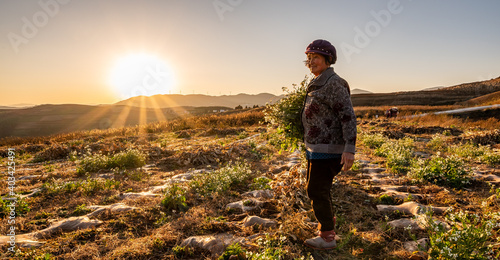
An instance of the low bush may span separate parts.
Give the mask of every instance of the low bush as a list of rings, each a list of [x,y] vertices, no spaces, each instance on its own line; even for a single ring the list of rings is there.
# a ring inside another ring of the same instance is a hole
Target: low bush
[[[375,150],[374,154],[378,156],[386,157],[387,159],[386,163],[388,168],[395,173],[406,173],[409,169],[413,162],[413,153],[415,148],[413,139],[409,138],[403,138],[403,139],[392,141],[392,140],[384,143],[377,148]]]
[[[186,195],[186,190],[176,184],[174,184],[166,189],[165,192],[165,196],[161,202],[162,206],[166,208],[168,210],[175,210],[184,211],[188,208],[185,195]]]
[[[493,234],[498,232],[500,225],[500,214],[496,213],[484,214],[482,217],[476,214],[468,214],[461,211],[455,214],[448,214],[446,217],[447,223],[452,227],[449,229],[445,228],[442,224],[435,221],[430,217],[427,218],[428,230],[430,245],[429,254],[432,259],[499,259],[500,255],[499,246]]]
[[[360,135],[360,140],[363,144],[372,149],[374,149],[378,148],[389,140],[380,133],[375,133],[377,134],[364,134]]]
[[[409,175],[412,178],[419,180],[424,180],[438,185],[442,185],[456,188],[460,188],[469,184],[470,184],[471,176],[470,169],[466,167],[464,161],[460,158],[454,155],[449,156],[445,158],[439,156],[439,153],[427,160],[420,159],[414,163],[414,165]]]
[[[89,151],[79,162],[79,166],[77,168],[77,173],[80,175],[90,172],[97,172],[100,170],[109,170],[114,168],[125,169],[135,168],[140,167],[145,165],[146,161],[146,155],[139,151],[135,149],[128,149],[128,150],[120,152],[112,156],[106,156],[100,153],[91,155]]]
[[[246,163],[242,162],[232,163],[230,162],[225,166],[218,169],[216,171],[195,176],[189,184],[191,191],[202,196],[212,195],[212,193],[218,193],[223,194],[232,188],[242,183],[250,177],[251,173],[250,166]]]

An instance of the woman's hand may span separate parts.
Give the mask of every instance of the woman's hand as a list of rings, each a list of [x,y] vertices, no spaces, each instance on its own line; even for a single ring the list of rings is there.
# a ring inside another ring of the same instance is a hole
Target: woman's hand
[[[344,152],[342,155],[341,160],[341,164],[343,164],[343,166],[342,170],[345,171],[349,170],[352,166],[354,161],[354,154],[349,152]]]

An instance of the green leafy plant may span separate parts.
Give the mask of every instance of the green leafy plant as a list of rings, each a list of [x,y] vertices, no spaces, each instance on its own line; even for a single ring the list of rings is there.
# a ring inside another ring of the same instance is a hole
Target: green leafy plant
[[[257,239],[257,243],[259,246],[259,252],[248,252],[247,255],[248,259],[256,260],[257,259],[282,259],[287,256],[287,251],[283,247],[284,241],[286,241],[286,236],[273,237],[267,234],[266,237]]]
[[[445,158],[436,155],[427,160],[420,159],[414,163],[414,166],[409,174],[410,177],[419,180],[425,180],[438,185],[442,185],[451,187],[460,188],[469,184],[471,177],[470,169],[466,167],[462,159],[454,155],[449,156]]]
[[[448,214],[446,217],[447,223],[449,223],[451,228],[447,229],[443,224],[435,221],[429,216],[427,220],[430,243],[429,255],[434,259],[499,259],[500,255],[498,241],[493,240],[494,233],[498,233],[498,229],[500,226],[500,213],[491,213],[480,216],[476,214],[470,214],[460,211],[461,212]]]
[[[92,154],[88,153],[79,161],[79,165],[77,168],[77,173],[81,175],[90,172],[97,172],[100,170],[109,170],[113,168],[126,169],[135,168],[140,167],[145,165],[146,161],[146,156],[141,152],[135,149],[128,149],[128,150],[120,152],[112,156],[106,156],[100,153],[96,154]]]
[[[186,190],[176,184],[174,184],[166,189],[165,192],[165,196],[161,202],[162,205],[168,210],[175,210],[184,211],[188,208],[185,195],[186,195]]]
[[[360,140],[363,144],[372,149],[374,149],[378,148],[385,143],[388,142],[388,139],[381,134],[379,133],[375,133],[377,134],[364,134],[360,135]]]
[[[388,141],[382,144],[377,148],[375,150],[374,154],[378,156],[386,157],[387,161],[386,160],[387,167],[391,169],[394,173],[406,173],[409,169],[413,162],[414,143],[413,139],[409,138],[404,138],[399,140],[393,141]]]
[[[446,139],[443,135],[439,134],[437,134],[433,136],[433,138],[428,142],[427,142],[426,146],[431,149],[435,151],[440,151],[444,150],[447,146],[446,145]]]
[[[227,247],[224,252],[218,259],[221,260],[237,259],[241,260],[245,260],[247,259],[245,253],[245,252],[241,247],[239,243],[234,243],[236,244],[232,244]]]
[[[247,163],[241,162],[235,163],[228,163],[226,166],[222,167],[211,173],[198,175],[194,177],[192,181],[189,183],[190,189],[194,192],[203,196],[212,195],[212,193],[224,193],[239,184],[248,179],[251,173],[250,167]]]
[[[92,210],[88,208],[85,204],[81,204],[83,205],[78,205],[74,211],[73,211],[71,215],[76,216],[78,216],[86,214],[92,211]]]
[[[300,85],[292,84],[293,88],[291,89],[284,87],[282,91],[286,92],[285,97],[281,99],[273,105],[267,105],[267,108],[265,112],[265,121],[277,127],[279,134],[285,137],[280,143],[281,149],[294,149],[299,148],[303,138],[303,128],[301,122],[301,112],[306,93],[306,88],[310,80],[311,79],[306,76]]]
[[[253,189],[258,190],[271,189],[269,182],[272,180],[268,178],[262,176],[253,179],[253,183],[249,186]]]

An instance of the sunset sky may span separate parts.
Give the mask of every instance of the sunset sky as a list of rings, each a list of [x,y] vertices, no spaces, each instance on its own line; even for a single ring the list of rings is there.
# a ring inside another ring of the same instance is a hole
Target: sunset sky
[[[110,104],[137,94],[150,95],[165,93],[224,95],[243,93],[255,94],[265,92],[278,95],[283,93],[281,88],[300,82],[309,72],[302,62],[305,58],[304,50],[311,41],[321,38],[328,40],[337,47],[338,60],[334,67],[337,73],[348,81],[352,89],[357,88],[375,92],[389,92],[413,90],[484,80],[500,76],[500,0],[473,1],[389,0],[380,1],[368,0],[307,1],[303,0],[177,0],[70,0],[58,0],[16,1],[0,0],[0,84],[1,90],[0,105],[63,103],[90,104]]]

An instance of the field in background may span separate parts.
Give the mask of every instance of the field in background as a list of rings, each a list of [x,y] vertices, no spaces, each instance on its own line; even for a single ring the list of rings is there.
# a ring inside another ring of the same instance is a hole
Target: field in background
[[[500,134],[498,119],[476,120],[440,115],[401,119],[388,119],[359,116],[360,112],[383,111],[386,107],[356,108],[358,116],[358,160],[352,170],[338,176],[333,190],[337,219],[337,232],[342,238],[338,248],[329,252],[316,252],[302,245],[304,240],[314,235],[314,217],[304,189],[303,159],[290,164],[288,158],[296,156],[283,149],[283,140],[273,127],[263,124],[263,108],[237,113],[192,117],[131,127],[76,132],[42,137],[1,139],[0,151],[3,156],[2,170],[6,170],[8,148],[15,148],[17,169],[16,193],[26,195],[39,188],[39,193],[20,201],[17,215],[17,234],[24,234],[49,228],[56,221],[93,214],[93,206],[113,205],[120,203],[136,209],[125,212],[104,211],[89,218],[100,223],[96,228],[54,233],[38,239],[46,243],[31,249],[20,248],[16,256],[27,259],[142,259],[153,258],[182,259],[219,257],[207,249],[184,247],[180,242],[192,236],[223,234],[247,238],[251,242],[228,247],[226,256],[243,251],[248,259],[290,259],[315,257],[342,259],[408,259],[413,253],[404,249],[404,243],[430,236],[424,231],[410,231],[391,227],[388,222],[411,216],[406,213],[380,213],[376,205],[398,205],[410,201],[435,206],[453,206],[454,212],[465,211],[478,214],[500,211],[500,191],[483,178],[471,179],[471,185],[459,188],[406,175],[414,169],[409,159],[393,157],[392,150],[382,150],[371,145],[394,147],[411,147],[411,159],[425,154],[430,157],[455,155],[462,158],[465,168],[500,176],[498,171]],[[425,196],[401,197],[384,194],[368,179],[362,161],[383,168],[385,173]],[[123,196],[134,193],[139,194],[184,174],[191,174],[193,179],[173,186],[165,186],[157,196]],[[268,227],[242,226],[245,217],[255,215],[276,221],[277,225]],[[268,190],[274,192],[274,198],[262,199],[262,205],[241,194],[253,190]],[[237,201],[256,208],[250,211],[230,210],[226,206]],[[476,232],[492,232],[489,238],[498,238],[498,230],[481,229]],[[8,208],[2,203],[2,221],[6,221]],[[418,111],[436,108],[420,107],[403,108]],[[0,232],[7,235],[9,225],[1,225]],[[2,257],[7,257],[5,244],[2,248]],[[445,215],[437,214],[437,219],[444,220]],[[481,153],[466,154],[470,149]],[[2,188],[2,197],[7,194],[6,188]],[[500,249],[494,246],[493,253]]]

